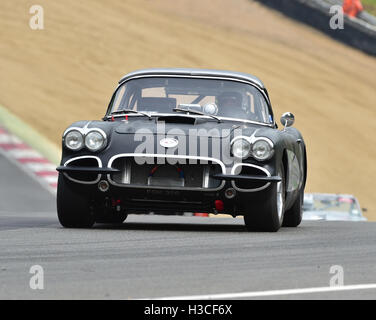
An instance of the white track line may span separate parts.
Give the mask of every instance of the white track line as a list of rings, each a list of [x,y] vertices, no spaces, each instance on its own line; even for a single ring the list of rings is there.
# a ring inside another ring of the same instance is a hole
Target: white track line
[[[255,297],[265,297],[278,296],[300,294],[310,294],[314,293],[335,292],[346,291],[359,290],[376,289],[376,283],[372,284],[346,285],[342,286],[322,287],[318,287],[295,289],[274,290],[264,291],[257,291],[249,292],[231,293],[215,294],[201,295],[179,296],[140,299],[143,300],[204,300],[227,299],[252,298]]]

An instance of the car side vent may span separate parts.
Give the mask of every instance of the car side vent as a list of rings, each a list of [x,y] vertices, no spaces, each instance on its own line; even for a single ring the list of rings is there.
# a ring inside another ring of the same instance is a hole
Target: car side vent
[[[69,174],[65,173],[67,176],[73,180],[85,183],[92,183],[97,180],[98,176],[98,173],[84,172],[70,172]],[[95,167],[95,168],[99,167],[98,161],[94,158],[80,158],[82,159],[77,159],[70,162],[67,166],[72,167]]]
[[[235,186],[239,189],[248,190],[252,190],[256,189],[261,188],[267,184],[264,182],[253,181],[245,180],[238,180],[240,181],[236,181]],[[260,169],[256,167],[246,166],[248,165],[242,165],[241,168],[241,175],[262,176],[267,176],[265,172],[264,172]]]

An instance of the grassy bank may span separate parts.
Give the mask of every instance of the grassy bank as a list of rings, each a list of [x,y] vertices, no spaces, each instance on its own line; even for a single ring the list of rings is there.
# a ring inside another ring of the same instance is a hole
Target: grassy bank
[[[372,14],[376,16],[376,0],[363,0],[361,1],[363,5],[365,10]]]

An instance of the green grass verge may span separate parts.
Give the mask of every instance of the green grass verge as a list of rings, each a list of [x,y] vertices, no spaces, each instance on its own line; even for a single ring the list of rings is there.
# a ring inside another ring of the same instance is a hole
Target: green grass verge
[[[57,165],[60,163],[60,156],[61,152],[58,147],[36,131],[23,121],[10,112],[4,107],[0,106],[0,122],[5,128],[18,137],[37,151],[38,151],[51,162]]]
[[[361,1],[363,5],[365,10],[369,12],[371,14],[376,15],[376,0],[361,0]]]

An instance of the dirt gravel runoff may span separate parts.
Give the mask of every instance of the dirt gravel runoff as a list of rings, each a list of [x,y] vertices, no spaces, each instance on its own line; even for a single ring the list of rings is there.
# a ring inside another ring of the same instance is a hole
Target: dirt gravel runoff
[[[37,3],[44,7],[44,30],[32,30],[29,26],[31,2],[24,0],[2,0],[0,6],[0,104],[6,107],[58,145],[63,131],[71,122],[81,119],[98,119],[102,117],[117,81],[126,73],[140,68],[159,67],[189,67],[226,69],[251,73],[261,78],[269,89],[275,113],[278,117],[285,111],[292,111],[296,117],[296,126],[304,135],[308,150],[309,177],[306,192],[351,193],[358,197],[362,206],[368,208],[367,217],[376,221],[375,189],[376,127],[376,58],[334,41],[316,30],[291,20],[252,1],[246,0],[213,0],[209,1],[187,0],[148,0],[73,1],[41,0]]]

